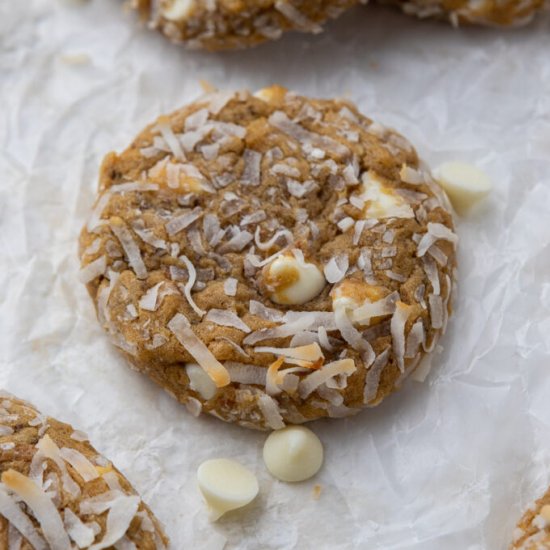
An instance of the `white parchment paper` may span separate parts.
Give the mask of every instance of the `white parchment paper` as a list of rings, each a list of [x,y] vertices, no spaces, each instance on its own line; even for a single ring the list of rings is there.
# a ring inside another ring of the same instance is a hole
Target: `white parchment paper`
[[[357,8],[329,26],[328,33],[316,37],[295,35],[250,51],[221,54],[190,53],[166,43],[160,36],[138,28],[117,1],[3,0],[0,4],[0,386],[35,403],[40,409],[88,432],[94,444],[121,468],[165,524],[175,549],[347,549],[468,550],[505,548],[521,511],[548,486],[550,460],[550,19],[543,17],[527,28],[515,31],[455,29],[433,22],[419,22],[379,7]],[[123,149],[146,123],[200,95],[200,78],[225,88],[258,88],[275,82],[311,96],[350,96],[366,114],[404,133],[432,165],[455,159],[473,162],[491,175],[495,188],[489,200],[469,218],[460,220],[460,293],[442,352],[426,383],[411,382],[379,407],[351,419],[319,422],[312,426],[326,445],[326,465],[314,481],[288,486],[269,477],[260,458],[264,435],[209,419],[195,419],[147,379],[127,368],[97,325],[91,301],[77,278],[76,238],[94,199],[98,166],[106,151]],[[200,461],[219,456],[238,458],[259,476],[262,495],[246,510],[230,514],[213,526],[208,523],[194,477]],[[319,500],[312,497],[315,483],[323,485]]]

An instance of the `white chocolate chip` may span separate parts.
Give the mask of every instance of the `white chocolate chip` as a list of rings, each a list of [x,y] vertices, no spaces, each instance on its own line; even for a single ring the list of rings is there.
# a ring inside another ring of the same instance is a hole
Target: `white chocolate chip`
[[[293,482],[303,481],[312,477],[319,471],[323,462],[323,446],[318,437],[310,430],[302,426],[291,426],[271,433],[264,444],[263,453],[264,462],[272,475],[282,481]]]
[[[414,218],[414,212],[410,206],[403,197],[394,192],[391,188],[384,186],[382,182],[378,180],[374,174],[367,172],[362,176],[362,187],[363,191],[360,197],[365,203],[364,213],[366,218],[380,219],[393,217],[398,218]]]
[[[350,295],[345,292],[345,287],[339,286],[335,287],[331,293],[333,310],[334,311],[341,308],[348,309],[356,309],[361,305],[354,295]]]
[[[162,15],[163,17],[172,21],[180,21],[188,18],[191,14],[194,8],[195,0],[168,0],[163,3],[161,9]]]
[[[268,290],[270,299],[275,303],[289,305],[298,305],[306,303],[316,297],[323,289],[326,283],[324,275],[315,264],[299,261],[293,254],[284,254],[279,256],[264,268],[263,274]]]
[[[210,520],[215,521],[227,512],[246,506],[257,496],[259,489],[257,478],[252,472],[234,460],[226,459],[213,459],[204,462],[198,467],[197,478],[200,490],[208,506]]]
[[[333,311],[342,308],[349,310],[354,310],[368,302],[375,302],[383,298],[387,292],[383,287],[372,285],[358,279],[345,279],[332,289],[331,294]]]
[[[458,212],[463,213],[476,203],[488,195],[492,187],[491,182],[486,174],[474,166],[460,162],[448,162],[441,165],[434,170],[434,177],[441,186],[446,192],[455,208]]]
[[[197,364],[190,363],[185,366],[186,373],[190,381],[190,388],[198,393],[206,400],[213,398],[217,391],[217,387],[215,383],[208,375],[204,369]]]

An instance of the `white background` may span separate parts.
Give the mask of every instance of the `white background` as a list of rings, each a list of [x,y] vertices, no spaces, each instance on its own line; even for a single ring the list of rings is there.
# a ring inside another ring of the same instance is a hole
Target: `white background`
[[[550,453],[550,19],[544,18],[522,30],[454,29],[444,24],[416,21],[379,7],[357,8],[329,26],[329,32],[317,37],[293,35],[250,51],[221,54],[190,53],[169,44],[154,33],[140,29],[115,0],[98,0],[77,4],[50,0],[0,1],[0,386],[35,403],[39,408],[88,432],[94,444],[122,469],[164,523],[176,550],[188,548],[225,549],[346,549],[469,550],[506,548],[517,519],[527,504],[547,488]],[[425,384],[411,383],[379,407],[351,419],[319,422],[312,426],[325,443],[326,465],[314,481],[289,486],[270,479],[260,458],[264,435],[205,418],[196,420],[148,380],[127,368],[100,330],[84,287],[78,282],[77,237],[94,199],[98,166],[106,151],[123,149],[146,123],[198,96],[200,79],[231,89],[279,83],[304,94],[326,97],[346,95],[355,101],[364,113],[403,132],[433,166],[445,160],[466,160],[483,168],[493,179],[495,189],[485,206],[460,223],[460,291],[456,310],[435,368]],[[211,527],[194,482],[196,467],[205,459],[218,456],[235,457],[252,468],[260,478],[261,496],[245,511],[232,513]],[[319,501],[312,499],[313,484],[324,486]]]

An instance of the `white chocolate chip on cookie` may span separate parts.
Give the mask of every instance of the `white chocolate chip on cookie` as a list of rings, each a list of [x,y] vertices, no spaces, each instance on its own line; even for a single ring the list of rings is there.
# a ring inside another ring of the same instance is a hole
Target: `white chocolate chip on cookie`
[[[290,253],[279,256],[264,268],[263,277],[269,293],[269,297],[274,303],[289,305],[297,305],[306,303],[316,297],[324,288],[326,281],[323,274],[315,264],[302,261]]]
[[[312,477],[319,471],[323,462],[323,449],[320,439],[310,430],[302,426],[291,426],[271,433],[264,444],[263,455],[264,461],[271,474],[282,481],[293,482],[303,481]]]
[[[461,213],[465,212],[476,203],[488,195],[492,187],[491,182],[486,174],[474,166],[460,162],[448,162],[441,165],[434,170],[434,177],[446,192],[456,210]]]
[[[388,292],[385,288],[378,286],[372,285],[358,279],[345,279],[332,289],[331,293],[333,310],[341,308],[350,309],[354,309],[358,308],[366,302],[375,302],[382,299]]]
[[[206,372],[203,368],[196,364],[191,363],[186,365],[185,369],[190,381],[190,388],[198,393],[206,400],[213,398],[217,391],[217,387],[215,383]]]
[[[215,521],[227,512],[246,506],[257,496],[259,489],[257,478],[253,473],[236,461],[222,458],[205,461],[198,467],[197,478],[200,490],[208,506],[211,521]]]
[[[377,219],[390,218],[414,218],[414,213],[411,207],[404,198],[396,193],[390,188],[385,186],[376,177],[373,173],[369,171],[362,176],[362,187],[363,191],[361,197],[365,202],[365,217]]]
[[[161,5],[161,12],[163,17],[172,21],[182,21],[188,18],[191,14],[194,8],[195,0],[165,0]]]
[[[204,192],[205,180],[199,170],[193,165],[186,163],[179,163],[168,162],[161,160],[154,165],[148,172],[148,178],[150,182],[158,185],[165,190],[172,190],[184,193],[193,193],[198,194]]]

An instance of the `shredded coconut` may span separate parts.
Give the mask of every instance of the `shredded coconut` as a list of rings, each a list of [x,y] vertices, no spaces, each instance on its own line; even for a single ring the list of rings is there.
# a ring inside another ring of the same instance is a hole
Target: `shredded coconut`
[[[349,265],[349,257],[345,252],[335,257],[331,258],[324,268],[325,277],[329,283],[333,284],[338,282],[342,280],[345,276],[347,272]]]
[[[275,3],[275,8],[283,14],[287,19],[293,23],[295,27],[314,33],[318,33],[322,32],[322,28],[316,23],[312,21],[289,2],[286,0],[277,0]]]
[[[368,404],[375,399],[378,392],[379,383],[382,371],[383,371],[387,364],[391,347],[387,347],[383,352],[378,355],[368,371],[365,379],[364,398],[363,397],[364,403]]]
[[[194,208],[194,209],[172,219],[166,223],[165,227],[168,235],[172,236],[178,233],[196,221],[202,214],[202,209],[199,207]]]
[[[139,279],[146,279],[148,272],[142,258],[140,250],[133,237],[130,230],[124,225],[111,225],[111,229],[119,241],[127,257],[129,265],[130,265]]]
[[[404,372],[405,338],[405,326],[410,314],[412,308],[400,301],[396,302],[396,307],[391,320],[391,332],[393,340],[393,349],[399,368],[402,373]]]
[[[158,308],[158,296],[160,288],[164,283],[162,281],[147,290],[147,292],[140,298],[139,305],[141,309],[151,311],[156,311]]]
[[[233,278],[228,278],[224,283],[224,292],[227,296],[231,296],[232,297],[236,296],[238,283],[237,279]]]
[[[189,304],[195,312],[201,317],[206,313],[206,312],[199,307],[194,301],[192,297],[191,292],[196,280],[196,275],[197,273],[195,268],[191,261],[184,255],[180,256],[180,260],[183,261],[188,270],[189,276],[188,280],[183,289],[184,290],[184,294]]]
[[[261,167],[262,154],[256,151],[245,149],[243,156],[244,168],[241,177],[241,184],[246,185],[256,186],[260,185]]]
[[[107,260],[105,255],[103,255],[98,258],[94,260],[80,270],[79,277],[80,281],[86,284],[105,273],[107,264]]]
[[[194,357],[197,362],[206,372],[215,383],[217,387],[222,387],[227,385],[230,381],[228,372],[225,368],[214,356],[200,339],[193,332],[188,321],[182,313],[177,313],[168,324],[168,328],[172,332],[183,347]]]
[[[177,159],[181,161],[185,160],[185,156],[181,147],[181,145],[174,133],[170,125],[170,120],[166,117],[160,117],[157,124],[157,128],[160,132],[163,138],[170,149],[172,153]]]
[[[250,327],[243,321],[233,312],[228,310],[216,309],[210,309],[205,318],[206,321],[209,321],[218,325],[236,328],[246,333],[250,333],[251,331]]]
[[[302,399],[306,398],[321,385],[325,383],[328,380],[340,374],[344,374],[348,375],[353,373],[356,369],[355,362],[351,359],[344,359],[332,362],[325,365],[318,370],[306,376],[299,384],[299,394]]]
[[[284,421],[281,415],[276,401],[270,396],[262,392],[258,398],[258,403],[267,424],[271,428],[275,430],[283,428],[285,425]]]
[[[417,185],[425,183],[425,177],[423,173],[410,167],[403,163],[400,173],[401,180],[406,183],[414,185]]]
[[[457,235],[446,226],[442,224],[429,222],[427,226],[428,231],[423,235],[418,245],[417,254],[418,257],[422,257],[437,240],[446,240],[456,246],[458,239]]]
[[[2,475],[1,479],[3,484],[16,494],[29,508],[40,525],[44,537],[50,546],[56,550],[71,550],[71,544],[68,536],[65,530],[61,517],[54,503],[44,491],[30,479],[22,474],[14,470],[7,470]]]

